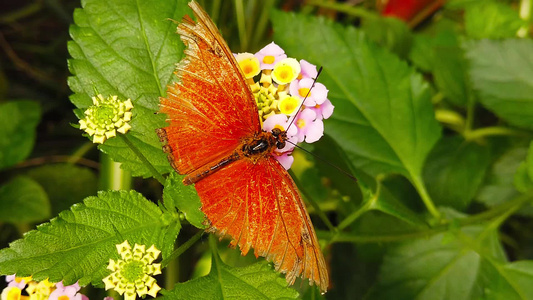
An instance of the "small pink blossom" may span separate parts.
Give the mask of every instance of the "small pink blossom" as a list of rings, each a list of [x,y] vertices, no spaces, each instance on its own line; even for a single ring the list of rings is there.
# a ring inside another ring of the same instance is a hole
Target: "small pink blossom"
[[[317,82],[313,85],[314,80],[310,78],[305,78],[298,81],[296,80],[292,81],[290,85],[290,92],[292,96],[298,97],[301,99],[305,99],[304,106],[311,107],[322,104],[327,98],[328,91],[324,85]]]
[[[18,281],[15,274],[11,275],[7,275],[5,279],[8,284],[7,286],[10,287],[16,287],[20,289],[22,291],[28,282],[26,282],[26,278],[18,278]]]
[[[303,60],[300,60],[301,71],[302,79],[305,78],[309,78],[314,79],[316,78],[318,74],[317,67],[314,65],[302,59]]]
[[[309,109],[314,110],[317,116],[317,119],[327,119],[332,115],[334,108],[333,104],[331,103],[329,99],[326,99],[322,104],[318,104],[313,107],[309,107]]]
[[[292,154],[292,152],[285,152],[280,155],[274,154],[274,156],[286,170],[290,169],[291,166],[294,161],[294,157],[290,154]]]
[[[312,143],[318,141],[323,135],[324,128],[322,120],[318,119],[316,113],[312,110],[306,107],[296,118],[295,124],[298,128],[298,132],[297,136],[298,138],[298,142],[303,142]]]
[[[72,284],[74,285],[65,286],[60,282],[56,284],[56,290],[55,290],[50,294],[49,299],[50,300],[66,299],[71,300],[82,300],[84,299],[84,295],[77,293],[80,289],[80,287],[78,283]]]
[[[275,64],[280,61],[288,57],[287,56],[283,49],[273,42],[264,47],[260,51],[255,54],[256,58],[258,58],[260,65],[261,70],[268,69],[273,69]]]

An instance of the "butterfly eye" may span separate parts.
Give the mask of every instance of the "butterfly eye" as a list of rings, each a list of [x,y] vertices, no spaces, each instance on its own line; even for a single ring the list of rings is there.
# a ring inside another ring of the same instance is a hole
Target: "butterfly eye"
[[[272,134],[277,137],[278,136],[281,134],[281,130],[278,128],[273,128],[272,130]]]
[[[276,146],[278,149],[283,149],[285,147],[286,143],[284,142],[278,142]]]

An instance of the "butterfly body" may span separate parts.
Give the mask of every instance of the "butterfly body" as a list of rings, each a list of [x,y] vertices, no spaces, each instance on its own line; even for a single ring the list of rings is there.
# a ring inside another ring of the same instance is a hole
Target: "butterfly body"
[[[276,128],[268,132],[262,130],[255,98],[233,55],[210,19],[195,1],[189,3],[197,19],[196,23],[187,15],[178,26],[178,33],[187,47],[185,56],[175,68],[178,81],[168,86],[166,97],[160,99],[160,111],[168,116],[168,126],[157,131],[172,166],[178,173],[186,175],[182,183],[189,185],[194,184],[202,204],[201,209],[207,217],[208,231],[231,238],[231,245],[239,247],[244,256],[253,247],[255,256],[262,256],[274,263],[276,270],[287,274],[286,279],[292,285],[298,276],[307,278],[325,293],[329,282],[325,261],[308,214],[294,182],[286,170],[274,157],[276,150],[284,148],[287,137],[285,131]]]

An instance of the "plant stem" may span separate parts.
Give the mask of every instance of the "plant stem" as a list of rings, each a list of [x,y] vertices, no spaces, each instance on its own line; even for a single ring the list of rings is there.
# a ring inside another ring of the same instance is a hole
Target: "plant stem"
[[[159,181],[161,185],[164,185],[165,181],[164,177],[158,172],[155,168],[142,153],[128,138],[126,135],[122,134],[118,136],[120,136],[126,144],[136,155],[141,161],[150,171],[154,177],[155,179]]]
[[[476,140],[488,136],[531,136],[530,132],[510,128],[504,127],[494,126],[492,127],[487,127],[478,129],[471,131],[465,131],[464,135],[466,140]]]
[[[248,48],[248,40],[246,34],[245,14],[244,9],[243,1],[241,0],[235,0],[236,17],[237,21],[238,30],[239,34],[241,51],[246,51]]]
[[[518,31],[517,34],[518,37],[523,38],[527,37],[529,33],[529,26],[530,26],[529,22],[531,18],[532,6],[532,0],[521,0],[520,3],[520,8],[519,10],[520,18],[525,21],[526,25],[525,23]]]
[[[366,212],[370,210],[373,204],[373,200],[369,200],[364,203],[359,209],[353,212],[340,223],[337,227],[337,231],[341,231],[343,230],[350,225],[362,215]]]
[[[175,250],[165,259],[161,262],[162,266],[165,267],[167,266],[169,262],[178,257],[188,249],[197,241],[199,240],[204,233],[204,232],[205,231],[201,230],[200,231],[179,247]]]
[[[100,161],[101,165],[100,170],[100,181],[99,185],[101,190],[129,190],[131,187],[131,176],[130,172],[122,169],[120,167],[121,164],[113,161],[106,153],[100,152]]]
[[[417,174],[416,176],[412,176],[412,182],[414,186],[418,192],[424,203],[429,212],[435,219],[440,220],[441,218],[440,212],[437,210],[427,191],[423,182],[420,176]]]

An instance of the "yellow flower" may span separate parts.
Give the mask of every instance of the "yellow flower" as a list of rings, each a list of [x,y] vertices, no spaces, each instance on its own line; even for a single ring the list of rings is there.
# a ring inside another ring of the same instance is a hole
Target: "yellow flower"
[[[279,62],[275,65],[272,74],[272,79],[277,83],[281,85],[289,84],[290,83],[297,78],[300,73],[301,69],[299,62],[293,58],[285,58]]]
[[[160,252],[153,244],[149,249],[145,249],[145,245],[134,244],[133,250],[127,240],[122,243],[115,246],[122,259],[117,260],[117,261],[110,259],[107,269],[112,270],[111,274],[103,279],[106,290],[113,289],[121,295],[124,294],[125,300],[135,300],[136,294],[140,297],[147,295],[155,297],[160,289],[152,275],[156,275],[161,274],[161,264],[154,264],[153,261],[159,256]]]
[[[86,118],[79,120],[80,128],[93,137],[93,142],[103,144],[105,140],[116,136],[116,132],[124,134],[131,129],[130,123],[132,116],[132,111],[133,105],[130,99],[123,101],[119,100],[117,96],[113,96],[105,98],[101,95],[92,98],[93,102],[93,106],[90,106],[84,113]]]

